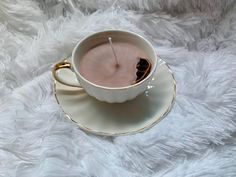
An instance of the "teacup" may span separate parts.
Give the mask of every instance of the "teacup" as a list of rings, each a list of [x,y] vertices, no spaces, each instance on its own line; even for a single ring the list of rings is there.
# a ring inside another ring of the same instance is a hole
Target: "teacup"
[[[108,30],[104,31],[101,31],[88,36],[84,38],[79,42],[77,44],[73,50],[71,60],[71,62],[65,61],[59,63],[55,65],[52,72],[55,79],[62,84],[74,87],[80,87],[84,89],[87,93],[89,95],[101,101],[104,101],[110,103],[121,103],[133,99],[145,91],[153,76],[157,67],[158,58],[154,49],[151,43],[143,37],[133,32],[122,30]],[[151,63],[151,69],[148,75],[144,79],[137,83],[131,85],[120,87],[109,87],[100,85],[93,83],[81,75],[79,67],[79,62],[84,55],[92,48],[103,43],[107,42],[107,35],[116,41],[128,42],[140,48],[147,54],[149,62]],[[66,69],[65,68],[70,69],[76,76],[78,83],[71,83],[70,81],[66,81],[61,78],[57,71],[61,69]]]

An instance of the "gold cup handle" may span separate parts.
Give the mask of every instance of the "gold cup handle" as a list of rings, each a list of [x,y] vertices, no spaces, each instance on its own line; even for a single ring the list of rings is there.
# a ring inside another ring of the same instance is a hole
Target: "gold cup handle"
[[[75,74],[72,69],[71,64],[71,63],[66,60],[63,61],[54,65],[52,72],[52,74],[55,80],[62,84],[73,87],[81,87],[81,85],[77,82],[78,83],[74,83],[65,79],[63,79],[60,75],[59,77],[58,71],[62,69],[69,69],[73,72],[74,76]]]

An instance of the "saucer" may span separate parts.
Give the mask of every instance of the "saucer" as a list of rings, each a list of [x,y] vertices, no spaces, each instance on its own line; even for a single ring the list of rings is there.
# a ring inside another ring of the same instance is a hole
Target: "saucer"
[[[54,92],[57,102],[67,117],[75,123],[82,129],[88,132],[100,135],[112,136],[125,135],[141,132],[150,128],[156,124],[168,114],[172,107],[175,99],[176,91],[176,83],[172,72],[168,65],[163,60],[159,60],[155,75],[146,91],[134,99],[123,103],[108,103],[99,101],[88,95],[83,89],[74,87],[67,86],[55,81],[54,84]],[[75,76],[69,70],[65,69],[59,71],[59,74],[66,79],[76,80]]]

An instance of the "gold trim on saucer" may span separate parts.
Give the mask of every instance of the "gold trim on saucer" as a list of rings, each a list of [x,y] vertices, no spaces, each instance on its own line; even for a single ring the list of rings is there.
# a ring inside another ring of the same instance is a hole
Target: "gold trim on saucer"
[[[165,117],[166,117],[168,113],[169,113],[173,106],[175,101],[176,95],[176,82],[175,78],[171,69],[168,65],[167,63],[162,60],[163,64],[162,62],[161,65],[164,64],[168,67],[168,71],[169,71],[172,77],[174,86],[173,97],[171,102],[166,111],[159,117],[155,121],[148,125],[140,129],[132,131],[120,133],[107,133],[94,130],[80,124],[74,120],[73,120],[69,114],[65,112],[60,104],[56,94],[56,82],[58,82],[54,80],[53,88],[53,92],[57,102],[61,109],[64,113],[68,119],[69,119],[76,124],[83,130],[87,132],[92,133],[97,135],[110,136],[117,136],[126,135],[130,135],[142,132],[151,128],[158,123]]]

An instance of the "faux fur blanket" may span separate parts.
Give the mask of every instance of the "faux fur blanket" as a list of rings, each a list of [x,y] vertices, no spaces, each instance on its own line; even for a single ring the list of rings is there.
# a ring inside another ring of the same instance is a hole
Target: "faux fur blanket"
[[[204,177],[236,177],[236,172],[236,7],[235,0],[106,0],[0,0],[0,177],[7,177]],[[177,83],[177,95],[175,104],[172,110],[165,119],[148,131],[130,136],[112,137],[102,137],[86,133],[66,118],[57,104],[53,95],[51,68],[54,64],[70,54],[76,43],[85,36],[104,29],[127,29],[138,33],[146,37],[155,46],[156,52],[172,67]]]

